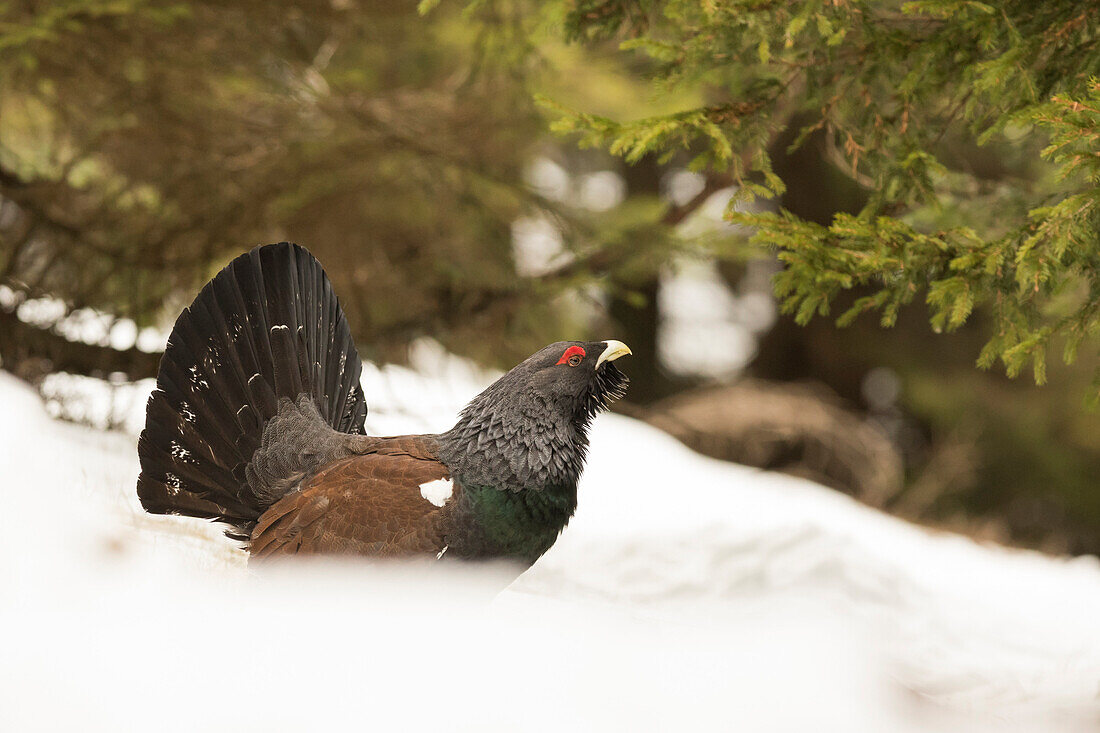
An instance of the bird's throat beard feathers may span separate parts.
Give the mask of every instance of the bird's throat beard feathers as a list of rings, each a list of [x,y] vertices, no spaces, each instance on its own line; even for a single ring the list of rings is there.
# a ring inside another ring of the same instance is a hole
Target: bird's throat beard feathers
[[[573,493],[584,466],[588,444],[588,429],[593,418],[625,393],[628,378],[609,361],[599,368],[584,394],[577,396],[557,397],[526,389],[520,375],[505,374],[469,403],[452,429],[439,436],[439,456],[464,485],[476,485],[508,491],[557,489]]]

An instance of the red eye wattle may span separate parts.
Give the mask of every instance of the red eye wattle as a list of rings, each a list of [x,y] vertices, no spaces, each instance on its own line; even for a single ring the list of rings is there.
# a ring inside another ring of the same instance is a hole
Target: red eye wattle
[[[582,347],[573,345],[566,349],[557,363],[557,365],[568,363],[571,366],[576,366],[585,355],[586,353]],[[574,361],[573,357],[577,357]]]

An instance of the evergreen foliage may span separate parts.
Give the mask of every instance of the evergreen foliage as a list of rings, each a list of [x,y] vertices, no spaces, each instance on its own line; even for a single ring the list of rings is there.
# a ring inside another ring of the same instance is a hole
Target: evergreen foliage
[[[793,148],[822,133],[832,160],[871,194],[858,214],[838,214],[825,226],[788,213],[729,213],[733,221],[755,227],[754,242],[776,250],[785,266],[775,283],[784,308],[801,323],[827,313],[840,292],[854,288],[863,294],[837,320],[844,325],[868,310],[877,312],[884,327],[895,323],[900,308],[920,297],[927,303],[936,332],[958,329],[979,308],[990,314],[988,335],[977,364],[987,368],[999,360],[1011,376],[1030,366],[1037,382],[1045,381],[1047,351],[1056,343],[1068,364],[1088,337],[1100,332],[1100,156],[1100,46],[1100,8],[1095,3],[946,0],[887,2],[864,0],[730,0],[722,3],[703,0],[579,0],[569,3],[563,30],[569,39],[593,43],[616,39],[622,52],[649,57],[654,94],[687,87],[702,90],[703,105],[627,123],[557,107],[556,129],[631,160],[689,149],[695,166],[729,172],[744,198],[779,196],[785,184],[773,171],[768,149],[778,131],[798,122]],[[998,171],[990,176],[958,149],[977,144],[991,149]],[[1100,397],[1100,369],[1092,395]]]
[[[517,9],[441,10],[425,23],[407,2],[342,3],[325,0],[238,2],[127,0],[67,0],[55,3],[17,2],[0,4],[0,282],[30,296],[49,293],[76,308],[91,307],[146,323],[173,317],[197,287],[235,255],[257,244],[288,239],[307,243],[325,263],[369,357],[402,361],[409,340],[430,333],[458,351],[505,364],[569,330],[569,322],[554,316],[545,288],[514,278],[510,226],[523,210],[553,208],[523,185],[521,173],[537,142],[540,123],[523,80],[525,37],[516,33]]]
[[[76,308],[91,307],[146,323],[172,316],[196,288],[233,256],[258,243],[291,240],[306,243],[328,267],[367,358],[403,361],[409,340],[428,334],[460,353],[503,366],[547,342],[577,335],[602,317],[597,299],[575,297],[596,282],[604,291],[652,274],[675,252],[698,245],[664,232],[665,209],[648,200],[611,212],[594,212],[572,200],[550,199],[524,179],[524,169],[545,148],[535,97],[547,77],[545,52],[561,52],[563,43],[545,38],[542,9],[523,0],[458,4],[309,0],[221,3],[198,0],[72,0],[46,4],[28,1],[0,4],[0,206],[0,282],[28,296],[49,294]],[[512,225],[523,216],[552,223],[562,238],[563,256],[538,277],[517,277]],[[613,81],[632,98],[629,81]]]

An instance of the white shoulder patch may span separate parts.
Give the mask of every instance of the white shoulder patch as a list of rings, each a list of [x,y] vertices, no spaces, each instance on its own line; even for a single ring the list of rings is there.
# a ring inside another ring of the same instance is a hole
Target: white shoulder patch
[[[453,482],[449,479],[439,479],[419,485],[421,496],[434,505],[441,507],[445,505],[452,495],[453,491]]]

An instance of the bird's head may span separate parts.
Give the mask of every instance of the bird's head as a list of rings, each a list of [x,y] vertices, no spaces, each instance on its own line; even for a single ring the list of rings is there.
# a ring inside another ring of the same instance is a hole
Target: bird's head
[[[622,397],[629,379],[613,364],[615,360],[632,352],[619,340],[587,342],[557,342],[545,347],[526,359],[499,380],[502,384],[507,385],[509,393],[518,396],[526,411],[533,417],[546,410],[579,423],[587,424],[595,414],[609,406],[611,402]]]
[[[540,485],[559,475],[575,480],[581,470],[587,445],[587,428],[593,416],[624,395],[628,379],[613,362],[632,351],[620,340],[556,342],[536,352],[495,381],[465,407],[456,426],[443,436],[443,457],[450,463],[492,464],[498,473],[506,473],[509,487]]]

